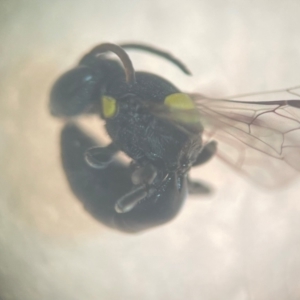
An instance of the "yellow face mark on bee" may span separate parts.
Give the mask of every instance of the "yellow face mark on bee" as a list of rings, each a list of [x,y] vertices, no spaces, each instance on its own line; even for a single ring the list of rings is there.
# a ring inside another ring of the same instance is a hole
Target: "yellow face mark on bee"
[[[191,98],[186,94],[182,93],[175,93],[166,97],[164,103],[168,107],[180,110],[190,110],[195,109],[195,105]]]
[[[106,96],[102,96],[102,111],[103,117],[106,119],[111,118],[116,115],[117,109],[116,99],[112,98],[114,97]]]

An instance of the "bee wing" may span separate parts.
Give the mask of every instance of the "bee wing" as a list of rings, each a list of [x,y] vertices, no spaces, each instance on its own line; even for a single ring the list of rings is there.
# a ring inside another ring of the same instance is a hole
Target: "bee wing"
[[[295,89],[289,89],[266,93],[246,94],[239,97],[241,100],[214,99],[197,94],[190,94],[196,105],[204,130],[202,134],[204,141],[208,141],[214,138],[218,143],[218,149],[217,156],[238,171],[245,174],[253,180],[261,185],[269,187],[278,187],[289,181],[297,175],[300,171],[300,99],[299,95],[295,93]],[[264,100],[256,101],[246,101],[249,96],[253,97],[260,96]],[[282,100],[273,100],[280,96]],[[293,94],[293,100],[285,100],[291,98]]]
[[[185,110],[170,108],[161,104],[145,104],[151,113],[162,119],[172,123],[181,130],[189,134],[200,134],[204,144],[215,139],[218,143],[217,156],[237,171],[247,176],[260,185],[270,188],[279,187],[289,182],[300,173],[300,95],[295,92],[299,87],[269,92],[245,94],[233,97],[237,99],[219,99],[207,97],[199,94],[189,94],[195,104],[196,109]]]

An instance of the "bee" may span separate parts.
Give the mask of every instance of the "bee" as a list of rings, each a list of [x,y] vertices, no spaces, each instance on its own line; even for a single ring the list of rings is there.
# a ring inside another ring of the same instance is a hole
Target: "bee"
[[[54,83],[50,95],[50,109],[53,116],[67,118],[75,117],[85,114],[98,114],[105,122],[105,128],[112,142],[104,147],[91,147],[85,151],[85,161],[92,168],[105,171],[114,163],[115,156],[119,151],[124,152],[132,160],[129,166],[131,183],[131,189],[117,199],[111,199],[112,206],[111,217],[117,227],[133,232],[142,230],[165,223],[175,217],[180,210],[188,193],[199,194],[208,193],[210,189],[200,182],[191,181],[188,174],[191,169],[208,161],[215,155],[249,177],[265,186],[272,186],[284,183],[300,171],[300,100],[250,101],[219,99],[183,92],[163,77],[147,72],[136,71],[125,49],[137,49],[161,56],[176,65],[180,70],[190,76],[190,72],[182,62],[167,52],[148,45],[140,44],[124,44],[119,46],[111,43],[104,43],[95,47],[82,58],[77,66],[65,73]],[[120,62],[107,55],[108,51],[117,54]],[[294,88],[286,91],[298,97]]]

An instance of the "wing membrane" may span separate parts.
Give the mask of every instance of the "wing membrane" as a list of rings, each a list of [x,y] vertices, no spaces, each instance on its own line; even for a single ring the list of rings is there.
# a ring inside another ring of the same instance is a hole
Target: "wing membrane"
[[[236,170],[244,174],[262,186],[271,187],[279,187],[290,181],[300,173],[300,95],[296,92],[299,87],[269,92],[245,94],[233,97],[238,99],[217,99],[198,94],[189,94],[195,103],[196,109],[187,110],[171,109],[164,105],[147,102],[143,103],[154,115],[167,121],[171,122],[181,130],[189,134],[201,133],[203,143],[207,143],[211,140],[216,140],[218,144],[217,156]]]
[[[200,118],[204,128],[203,136],[204,140],[214,139],[218,141],[218,157],[262,185],[270,187],[281,185],[290,180],[300,171],[300,98],[294,89],[288,89],[262,95],[264,97],[263,101],[232,100],[211,98],[196,94],[191,95],[195,102],[199,112]],[[253,97],[260,94],[247,94],[240,98]],[[273,100],[274,97],[278,97],[279,93],[284,100]],[[272,99],[266,100],[266,95]],[[293,96],[294,100],[287,99]]]

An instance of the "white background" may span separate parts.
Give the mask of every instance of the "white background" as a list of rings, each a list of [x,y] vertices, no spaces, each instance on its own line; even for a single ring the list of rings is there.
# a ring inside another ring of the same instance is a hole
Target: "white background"
[[[47,107],[49,89],[57,76],[75,64],[82,54],[98,43],[133,41],[146,42],[167,50],[183,60],[194,73],[193,79],[181,74],[175,67],[160,59],[143,54],[131,54],[135,67],[157,73],[171,80],[183,90],[219,96],[238,93],[284,88],[300,84],[300,2],[296,0],[277,1],[167,0],[137,1],[105,0],[69,1],[0,1],[0,116],[0,298],[13,300],[138,299],[269,300],[300,299],[300,222],[299,179],[288,187],[272,193],[261,190],[217,160],[194,172],[193,176],[204,179],[216,189],[211,197],[190,197],[181,213],[173,222],[138,235],[126,235],[107,228],[96,221],[86,212],[70,191],[61,167],[59,155],[59,134],[63,123],[50,117]]]

